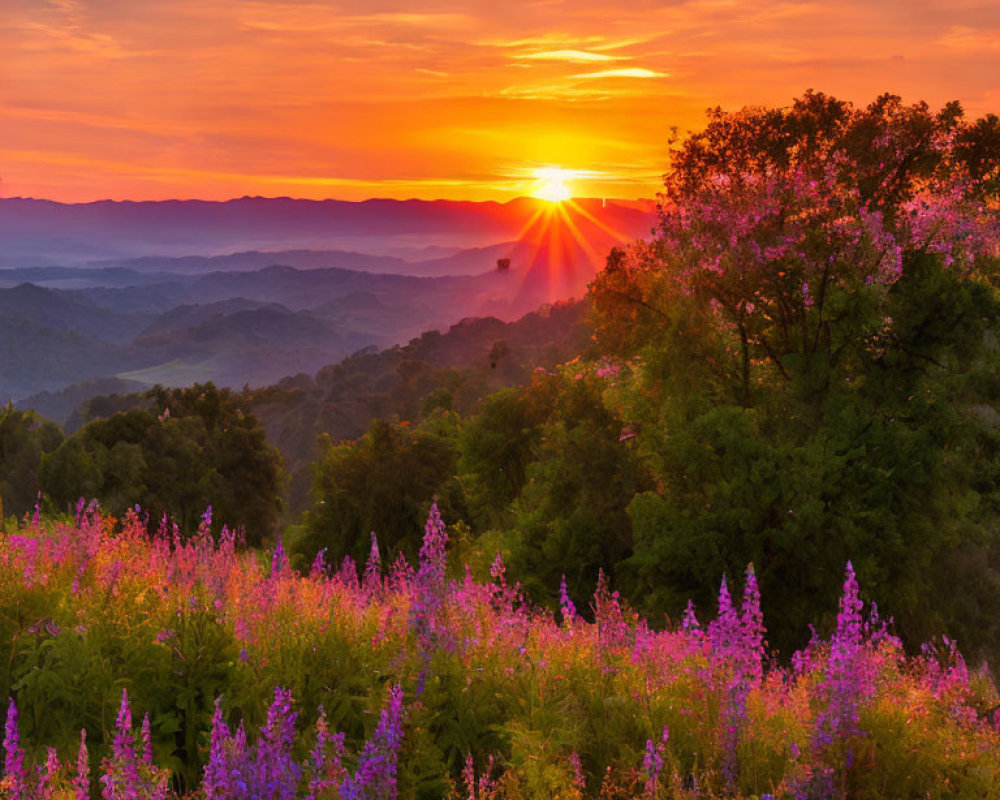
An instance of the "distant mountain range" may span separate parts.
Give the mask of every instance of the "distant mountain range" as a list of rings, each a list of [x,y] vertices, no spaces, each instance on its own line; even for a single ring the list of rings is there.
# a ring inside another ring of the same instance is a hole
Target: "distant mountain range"
[[[558,206],[523,198],[506,204],[375,200],[358,203],[249,198],[220,203],[173,201],[158,203],[105,202],[71,205],[17,198],[0,200],[0,398],[67,416],[70,404],[112,386],[184,385],[207,381],[234,387],[268,385],[297,372],[311,374],[365,347],[390,347],[430,330],[446,329],[463,318],[491,316],[510,321],[547,303],[582,296],[612,246],[648,234],[655,220],[652,204],[586,200]]]
[[[4,244],[0,266],[41,266],[53,264],[81,264],[98,260],[121,260],[149,256],[225,255],[243,250],[347,250],[379,256],[419,253],[429,247],[476,247],[521,239],[534,217],[550,206],[547,202],[523,197],[505,203],[374,199],[362,202],[246,197],[223,202],[180,200],[156,202],[107,201],[73,204],[26,198],[0,198],[0,239]],[[575,202],[581,211],[625,240],[648,235],[654,209],[650,202],[582,199]],[[369,269],[370,264],[337,264],[341,267]]]

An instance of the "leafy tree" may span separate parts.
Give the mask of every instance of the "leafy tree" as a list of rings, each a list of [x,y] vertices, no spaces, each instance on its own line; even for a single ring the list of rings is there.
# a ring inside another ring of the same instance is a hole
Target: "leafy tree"
[[[57,448],[63,439],[63,434],[57,425],[40,419],[34,412],[17,410],[9,403],[4,407],[0,407],[0,522],[4,515],[22,516],[35,505],[40,487],[39,473],[42,457]]]
[[[888,94],[863,109],[811,92],[787,108],[711,112],[708,127],[677,147],[661,198],[661,223],[656,240],[613,253],[591,289],[598,345],[605,354],[633,365],[618,397],[623,417],[641,428],[634,447],[653,475],[657,489],[638,495],[629,506],[636,548],[621,571],[630,593],[650,608],[678,612],[688,595],[707,605],[718,572],[735,573],[752,560],[768,597],[771,637],[784,649],[802,642],[806,624],[836,593],[836,574],[851,557],[877,600],[893,609],[905,638],[913,644],[944,628],[963,637],[970,648],[995,647],[998,549],[997,428],[990,410],[997,401],[997,256],[1000,233],[994,194],[1000,142],[995,121],[965,122],[955,102],[934,115],[925,104],[905,106]],[[959,599],[952,588],[959,583],[970,588]]]
[[[564,372],[547,380],[558,391],[552,411],[540,429],[539,442],[525,471],[526,481],[511,506],[513,514],[509,534],[512,573],[539,598],[554,598],[564,573],[571,596],[585,608],[601,569],[615,579],[619,564],[632,553],[632,532],[626,508],[636,493],[653,487],[646,468],[635,459],[627,441],[622,439],[622,424],[617,415],[607,407],[603,394],[605,380],[580,363],[568,365]]]
[[[480,530],[501,526],[510,521],[510,515],[505,512],[524,487],[528,468],[535,456],[535,450],[541,438],[541,426],[552,410],[551,392],[542,390],[537,380],[530,390],[506,389],[486,397],[476,411],[463,425],[459,440],[461,455],[458,466],[473,521]]]
[[[450,437],[429,429],[375,420],[367,433],[356,442],[332,443],[327,436],[323,444],[324,452],[314,465],[313,484],[314,505],[304,516],[302,529],[293,546],[296,551],[310,560],[323,548],[328,563],[338,564],[347,554],[363,564],[369,552],[370,532],[375,532],[383,549],[382,559],[391,559],[401,551],[413,564],[422,540],[423,521],[434,498],[454,475],[458,454]]]
[[[208,384],[182,389],[155,388],[146,395],[150,407],[140,407],[89,422],[43,461],[42,474],[44,488],[56,503],[68,508],[80,497],[97,497],[106,508],[117,514],[136,504],[155,517],[165,514],[175,519],[184,531],[194,530],[207,506],[213,507],[215,526],[243,527],[249,544],[258,544],[273,532],[280,508],[283,477],[279,455],[265,440],[262,427],[231,392]]]

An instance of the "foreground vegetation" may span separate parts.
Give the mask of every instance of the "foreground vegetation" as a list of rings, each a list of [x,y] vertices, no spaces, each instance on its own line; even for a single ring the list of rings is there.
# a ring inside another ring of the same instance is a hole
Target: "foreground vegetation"
[[[320,557],[306,576],[291,569],[280,545],[267,557],[239,551],[229,531],[213,542],[207,516],[199,533],[185,541],[169,523],[150,524],[135,510],[120,523],[83,508],[74,523],[31,522],[0,537],[0,627],[12,650],[0,665],[0,690],[9,696],[2,789],[6,798],[151,798],[184,794],[214,798],[601,798],[764,797],[997,797],[1000,757],[996,690],[983,672],[971,675],[950,641],[910,658],[873,609],[865,610],[849,563],[835,626],[781,666],[770,660],[754,569],[748,569],[741,589],[723,580],[716,614],[690,607],[681,623],[655,631],[601,581],[584,620],[563,591],[559,614],[528,605],[499,557],[483,581],[446,564],[446,527],[432,507],[417,564],[381,564],[376,540],[360,576],[352,559],[332,568]]]

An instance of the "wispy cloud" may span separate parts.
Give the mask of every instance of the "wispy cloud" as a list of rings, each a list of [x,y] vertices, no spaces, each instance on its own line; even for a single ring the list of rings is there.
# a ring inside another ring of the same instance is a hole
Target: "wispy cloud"
[[[471,14],[450,12],[395,12],[355,13],[315,3],[276,4],[268,2],[250,2],[239,5],[239,23],[244,28],[275,32],[307,34],[348,30],[354,28],[408,28],[450,30],[463,30],[475,25],[477,19]]]
[[[624,60],[628,57],[620,56],[613,56],[601,53],[572,49],[562,49],[536,52],[520,53],[513,55],[515,59],[543,61],[554,61],[576,63],[607,62]]]
[[[670,77],[669,73],[642,68],[621,68],[578,74],[574,75],[573,78],[586,79],[631,78],[645,79]]]
[[[991,52],[1000,53],[1000,30],[988,30],[976,29],[966,26],[953,26],[938,40],[941,45],[953,51],[970,54],[974,53]]]

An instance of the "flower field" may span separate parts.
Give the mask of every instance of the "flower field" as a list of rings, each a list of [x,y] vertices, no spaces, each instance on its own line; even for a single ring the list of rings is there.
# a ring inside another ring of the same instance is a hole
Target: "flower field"
[[[723,579],[717,610],[689,609],[680,625],[654,626],[634,613],[602,580],[588,612],[579,613],[563,590],[557,614],[528,604],[499,557],[485,582],[447,563],[445,524],[432,508],[418,564],[382,563],[375,538],[367,564],[326,565],[320,555],[308,575],[292,569],[281,546],[266,555],[245,548],[228,532],[213,541],[206,518],[198,535],[184,540],[168,522],[150,524],[136,511],[117,521],[81,507],[73,524],[34,520],[0,537],[0,640],[10,647],[0,660],[0,687],[9,696],[2,789],[3,798],[444,798],[912,798],[1000,797],[1000,740],[997,692],[985,671],[970,672],[949,640],[909,656],[876,613],[862,604],[856,576],[848,563],[835,629],[782,664],[771,657],[753,568],[736,585]]]

